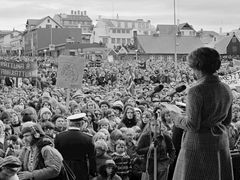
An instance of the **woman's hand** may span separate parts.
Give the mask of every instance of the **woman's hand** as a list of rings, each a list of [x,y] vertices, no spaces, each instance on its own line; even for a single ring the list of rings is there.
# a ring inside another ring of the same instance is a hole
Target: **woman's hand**
[[[27,180],[32,178],[32,173],[28,171],[22,171],[18,173],[19,180]]]

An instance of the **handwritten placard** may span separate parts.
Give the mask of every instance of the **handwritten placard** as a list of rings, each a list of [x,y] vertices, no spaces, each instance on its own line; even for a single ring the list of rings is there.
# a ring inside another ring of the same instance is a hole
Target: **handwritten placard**
[[[82,84],[83,74],[86,61],[86,59],[82,57],[78,56],[72,56],[60,55],[58,59],[58,63],[57,80],[57,84],[56,82],[57,87],[64,88],[81,88]]]

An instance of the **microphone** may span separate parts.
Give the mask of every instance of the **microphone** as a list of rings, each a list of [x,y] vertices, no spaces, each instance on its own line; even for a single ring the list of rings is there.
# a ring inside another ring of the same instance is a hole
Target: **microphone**
[[[172,97],[173,96],[177,93],[179,93],[185,90],[186,89],[186,85],[182,85],[180,86],[175,88],[175,90],[169,94],[167,94],[164,98],[168,96]]]
[[[149,97],[153,97],[153,95],[161,91],[164,87],[161,83],[160,85],[156,86],[153,91],[153,92],[149,94]]]

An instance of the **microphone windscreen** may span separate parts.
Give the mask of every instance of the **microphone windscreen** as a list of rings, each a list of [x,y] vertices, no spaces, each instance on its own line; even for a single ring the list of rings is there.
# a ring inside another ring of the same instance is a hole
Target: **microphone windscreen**
[[[161,91],[164,87],[162,84],[159,85],[154,88],[154,93],[157,93]]]
[[[180,92],[184,91],[186,89],[186,85],[182,85],[178,87],[174,90],[179,93]]]

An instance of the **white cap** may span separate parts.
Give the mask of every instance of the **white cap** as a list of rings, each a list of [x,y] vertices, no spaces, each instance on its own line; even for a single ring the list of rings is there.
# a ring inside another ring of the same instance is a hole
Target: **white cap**
[[[73,121],[80,121],[84,119],[82,118],[86,118],[86,113],[77,113],[79,114],[75,114],[67,117],[68,120]]]

